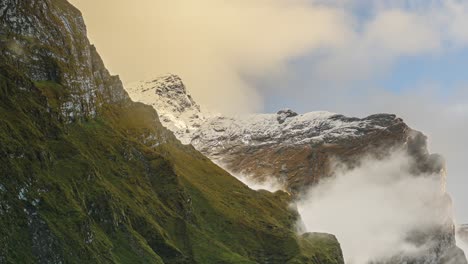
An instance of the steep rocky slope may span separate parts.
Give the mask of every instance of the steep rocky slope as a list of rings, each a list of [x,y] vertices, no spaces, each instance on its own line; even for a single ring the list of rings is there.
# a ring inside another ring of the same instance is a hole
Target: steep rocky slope
[[[439,155],[431,154],[427,151],[426,138],[422,133],[410,129],[398,116],[387,114],[378,114],[363,118],[354,118],[328,112],[314,112],[300,115],[289,109],[281,110],[276,114],[260,114],[236,117],[217,115],[202,110],[187,92],[186,88],[180,78],[174,75],[167,75],[148,81],[133,84],[126,87],[133,99],[152,105],[159,113],[164,125],[173,131],[182,142],[189,143],[216,163],[237,175],[259,181],[274,179],[282,184],[283,188],[295,196],[300,195],[323,179],[333,175],[333,162],[338,160],[350,167],[356,166],[363,157],[371,155],[382,160],[396,150],[404,152],[413,160],[410,173],[415,177],[436,177],[440,184],[441,195],[433,205],[441,219],[434,225],[422,229],[417,226],[408,239],[415,247],[430,245],[424,254],[416,256],[397,256],[381,263],[429,263],[434,264],[467,263],[464,254],[455,244],[455,231],[451,213],[451,199],[445,192],[445,172],[444,161]]]
[[[295,235],[294,227],[298,213],[289,207],[290,196],[283,192],[253,191],[207,159],[192,147],[180,144],[173,134],[162,126],[153,108],[130,100],[118,77],[109,74],[96,51],[86,37],[86,29],[80,12],[64,0],[0,0],[0,263],[315,263],[319,264],[344,263],[338,242],[332,235],[316,234]]]

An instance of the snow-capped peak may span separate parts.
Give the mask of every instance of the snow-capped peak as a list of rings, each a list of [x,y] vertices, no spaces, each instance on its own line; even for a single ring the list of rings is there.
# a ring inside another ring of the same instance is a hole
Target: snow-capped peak
[[[157,111],[163,125],[175,133],[175,134],[183,144],[189,144],[191,140],[191,133],[195,131],[207,117],[208,113],[202,111],[200,106],[193,100],[192,96],[188,93],[184,84],[179,76],[172,74],[166,74],[146,81],[142,81],[126,85],[126,88],[132,100],[144,103],[153,106]]]
[[[190,94],[187,93],[186,88],[180,77],[172,74],[167,74],[147,81],[143,81],[128,85],[127,89],[132,97],[134,97],[140,101],[145,100],[152,105],[165,106],[160,110],[168,110],[175,114],[181,114],[184,112],[193,110],[200,111],[200,106],[195,103]],[[151,99],[158,99],[158,101],[154,101]]]
[[[282,144],[303,144],[313,142],[335,142],[342,139],[358,137],[371,131],[381,130],[400,122],[394,115],[376,115],[361,119],[357,118],[351,118],[329,112],[320,111],[303,114],[299,114],[289,109],[283,109],[274,114],[254,114],[246,116],[226,116],[204,111],[194,100],[179,76],[170,74],[147,80],[125,86],[132,99],[152,106],[156,109],[163,125],[172,131],[183,144],[193,144],[198,150],[215,149],[219,148],[225,149],[234,144],[249,144],[258,145],[275,143]]]

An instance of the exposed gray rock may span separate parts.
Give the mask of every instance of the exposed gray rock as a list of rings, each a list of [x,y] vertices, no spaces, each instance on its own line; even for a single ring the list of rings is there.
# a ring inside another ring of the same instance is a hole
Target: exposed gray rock
[[[280,124],[284,123],[287,118],[297,116],[298,114],[290,109],[284,109],[277,112],[277,119]]]
[[[0,63],[16,65],[18,70],[34,81],[39,82],[51,82],[68,88],[60,106],[60,110],[63,119],[70,121],[81,118],[94,117],[103,103],[123,103],[128,102],[129,98],[123,88],[119,78],[109,74],[95,48],[88,42],[86,28],[80,12],[71,5],[51,0],[30,0],[26,1],[10,0],[1,0],[0,5],[0,46],[2,50],[0,57]]]

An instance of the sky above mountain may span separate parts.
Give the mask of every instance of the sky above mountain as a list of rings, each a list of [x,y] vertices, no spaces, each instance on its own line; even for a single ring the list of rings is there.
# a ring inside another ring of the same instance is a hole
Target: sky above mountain
[[[325,110],[363,117],[378,112],[395,113],[404,118],[410,126],[429,135],[431,150],[446,156],[448,167],[448,187],[454,199],[458,222],[468,222],[468,180],[465,158],[468,154],[468,76],[465,72],[468,67],[468,1],[456,0],[236,0],[225,1],[143,0],[137,2],[118,0],[71,0],[82,11],[88,26],[89,34],[112,72],[120,75],[125,82],[131,82],[170,72],[181,76],[198,102],[213,109],[228,113],[273,112],[286,107],[302,112]]]

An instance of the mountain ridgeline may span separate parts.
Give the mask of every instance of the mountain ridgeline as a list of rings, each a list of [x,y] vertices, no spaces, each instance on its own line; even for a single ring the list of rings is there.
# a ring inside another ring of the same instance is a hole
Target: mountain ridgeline
[[[343,264],[343,258],[339,243],[333,235],[313,233],[298,235],[295,230],[299,215],[290,205],[291,197],[284,192],[253,191],[190,146],[182,145],[171,132],[162,126],[154,109],[141,103],[132,102],[123,87],[119,78],[109,74],[97,52],[87,39],[85,26],[80,12],[65,0],[0,0],[0,263],[294,263]]]
[[[408,165],[408,171],[401,172],[411,179],[422,178],[429,178],[437,182],[438,187],[431,195],[431,200],[425,201],[431,213],[417,219],[419,225],[411,226],[405,234],[402,243],[408,244],[408,248],[418,249],[418,253],[408,251],[382,257],[371,263],[400,264],[406,263],[417,264],[467,264],[464,252],[456,246],[454,222],[452,218],[452,201],[445,189],[445,162],[441,156],[428,152],[426,135],[412,129],[401,119],[392,114],[377,114],[362,118],[354,118],[328,112],[315,112],[299,114],[289,109],[280,110],[275,114],[254,114],[246,116],[227,116],[206,111],[198,105],[188,92],[180,77],[170,74],[149,80],[127,85],[126,89],[134,100],[153,106],[157,111],[163,125],[172,131],[183,143],[192,145],[216,163],[240,178],[247,178],[255,182],[274,181],[294,197],[300,198],[322,181],[334,177],[336,161],[350,168],[359,167],[363,159],[371,157],[377,160],[386,160],[394,153],[402,153]],[[408,199],[420,200],[416,191]],[[430,218],[430,225],[421,224],[429,221],[424,217]],[[337,212],[336,215],[345,218],[344,214]],[[393,175],[396,179],[402,175]]]

